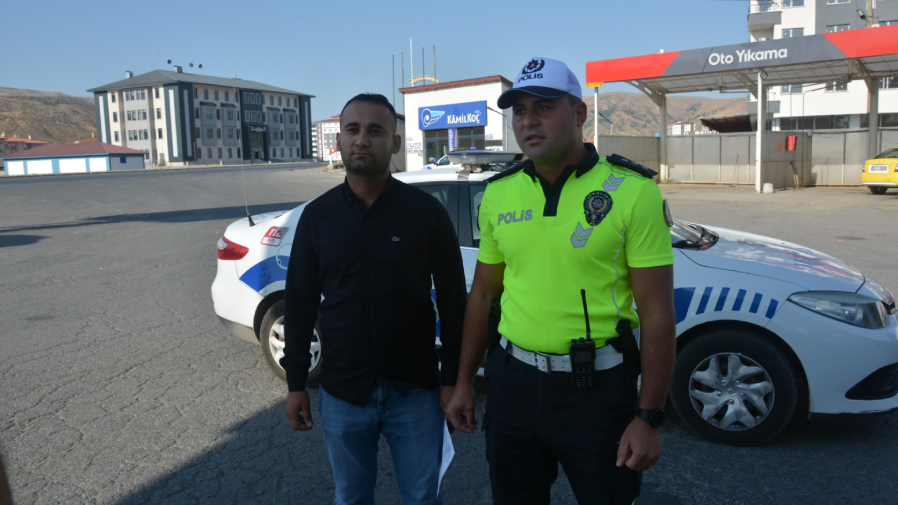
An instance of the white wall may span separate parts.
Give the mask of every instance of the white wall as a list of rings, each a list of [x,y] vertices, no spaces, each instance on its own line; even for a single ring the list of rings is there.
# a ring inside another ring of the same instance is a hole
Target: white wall
[[[26,160],[27,166],[27,171],[28,175],[43,174],[52,174],[52,162],[49,158],[45,160]]]
[[[59,173],[83,173],[87,171],[87,160],[84,158],[61,158],[59,161]]]
[[[108,161],[107,163],[108,157],[93,157],[89,159],[89,171],[92,172],[109,171]]]
[[[482,84],[472,85],[418,92],[408,92],[403,94],[403,101],[406,118],[405,134],[406,166],[408,171],[421,170],[425,164],[424,159],[424,133],[419,128],[419,108],[431,106],[470,102],[485,100],[490,108],[501,111],[506,115],[505,125],[506,151],[520,151],[513,134],[511,122],[512,118],[509,109],[504,110],[498,109],[497,100],[507,86],[501,81]],[[486,140],[503,140],[503,120],[500,114],[488,109],[487,111],[485,132]],[[489,146],[486,150],[502,150],[502,146]]]
[[[25,166],[23,161],[5,161],[5,170],[7,176],[14,176],[25,175]]]

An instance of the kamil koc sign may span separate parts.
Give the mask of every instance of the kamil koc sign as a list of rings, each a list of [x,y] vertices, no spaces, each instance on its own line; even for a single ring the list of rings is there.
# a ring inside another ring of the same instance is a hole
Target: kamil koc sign
[[[430,106],[419,108],[419,130],[427,130],[481,126],[487,126],[487,101],[477,101],[464,103]]]

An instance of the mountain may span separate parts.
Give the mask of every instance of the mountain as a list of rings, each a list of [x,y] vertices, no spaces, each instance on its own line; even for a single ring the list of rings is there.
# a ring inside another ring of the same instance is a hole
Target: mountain
[[[599,94],[599,111],[614,124],[614,135],[641,136],[654,136],[658,131],[658,122],[659,108],[649,97],[642,93],[611,92]],[[697,122],[698,118],[747,114],[746,97],[725,99],[696,96],[678,96],[674,95],[667,98],[668,125],[681,121]],[[584,96],[583,99],[588,107],[588,117],[583,133],[586,139],[593,137],[594,96]],[[598,133],[608,135],[611,125],[600,117]]]
[[[96,133],[94,106],[93,99],[89,97],[78,97],[56,92],[48,92],[0,87],[0,133],[6,132],[6,136],[26,137],[30,134],[33,139],[56,143],[68,143],[87,138]]]
[[[59,93],[0,87],[0,133],[4,132],[9,136],[31,137],[53,143],[68,143],[87,138],[96,133],[93,98],[79,97]],[[640,136],[654,136],[658,129],[658,108],[644,93],[611,92],[599,94],[599,111],[614,123],[614,135]],[[681,121],[694,122],[703,117],[738,115],[748,113],[745,97],[724,99],[695,96],[669,96],[668,101],[668,123]],[[589,139],[593,134],[593,96],[584,96],[584,100],[588,107],[588,118],[584,128],[584,136]],[[610,127],[608,122],[600,118],[599,127],[600,134],[608,134]]]

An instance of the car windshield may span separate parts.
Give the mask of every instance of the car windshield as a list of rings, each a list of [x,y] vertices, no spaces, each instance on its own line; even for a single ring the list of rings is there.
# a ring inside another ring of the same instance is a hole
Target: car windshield
[[[438,162],[437,164],[438,166],[449,165],[450,163],[448,156],[443,156]]]
[[[699,225],[676,220],[675,219],[670,229],[671,235],[672,247],[682,249],[691,249],[704,250],[709,248],[717,243],[719,236],[715,233]]]
[[[890,149],[882,153],[876,157],[877,159],[888,158],[898,158],[898,148],[893,148],[895,149]]]

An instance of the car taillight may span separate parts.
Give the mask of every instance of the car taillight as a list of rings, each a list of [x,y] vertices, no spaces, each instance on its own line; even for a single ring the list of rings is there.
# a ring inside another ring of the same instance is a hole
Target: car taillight
[[[249,249],[243,246],[229,240],[223,236],[218,242],[217,248],[218,250],[218,258],[222,260],[238,260],[243,258],[248,253]]]

